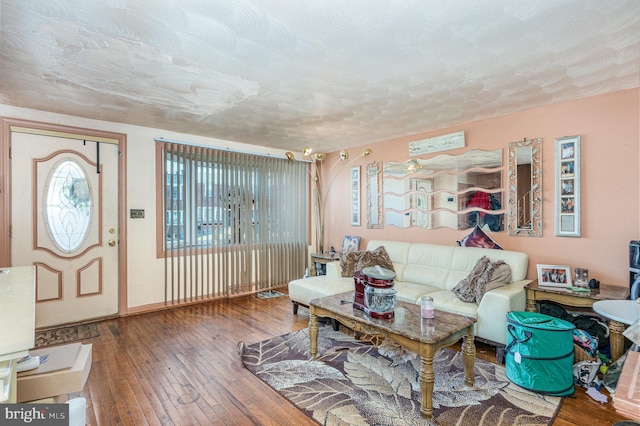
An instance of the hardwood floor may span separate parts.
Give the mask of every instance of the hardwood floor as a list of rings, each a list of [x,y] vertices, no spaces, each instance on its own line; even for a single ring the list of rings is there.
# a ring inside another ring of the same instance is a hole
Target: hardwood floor
[[[87,400],[87,423],[93,426],[138,425],[309,425],[317,424],[242,367],[237,351],[237,343],[243,341],[249,344],[306,327],[308,319],[308,309],[300,308],[298,315],[293,315],[290,301],[286,295],[278,298],[262,299],[252,296],[222,301],[210,302],[158,312],[98,322],[100,336],[81,342],[93,344],[93,359],[91,372],[83,392],[68,394],[69,398],[84,396]],[[624,419],[613,410],[612,403],[600,404],[588,397],[582,388],[577,388],[574,397],[566,398],[554,425],[610,425]],[[477,356],[495,362],[495,353],[491,347],[477,345]]]

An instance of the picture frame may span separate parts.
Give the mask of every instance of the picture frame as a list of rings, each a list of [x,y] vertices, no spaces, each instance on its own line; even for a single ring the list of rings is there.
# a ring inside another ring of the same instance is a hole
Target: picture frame
[[[581,231],[580,174],[580,135],[557,138],[555,142],[556,177],[555,186],[555,226],[556,236],[565,237],[581,237]]]
[[[466,147],[465,136],[465,131],[460,131],[458,132],[452,133],[429,138],[423,140],[415,141],[409,143],[409,152],[410,156],[415,156],[461,148]]]
[[[570,288],[572,285],[572,279],[570,267],[566,265],[559,265],[537,264],[538,286],[544,286],[564,288]]]
[[[343,239],[342,249],[342,253],[344,253],[354,251],[359,251],[361,238],[360,236],[345,236]]]
[[[350,202],[351,214],[350,212],[352,226],[360,226],[361,222],[360,218],[361,214],[360,202],[361,190],[360,166],[355,166],[351,168],[351,197]]]

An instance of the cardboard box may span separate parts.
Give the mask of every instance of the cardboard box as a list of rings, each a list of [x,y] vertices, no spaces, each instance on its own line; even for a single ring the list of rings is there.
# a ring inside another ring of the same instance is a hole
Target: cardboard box
[[[623,415],[635,420],[640,421],[640,352],[635,352],[631,351],[627,353],[627,357],[624,363],[615,391],[613,404],[616,411]]]
[[[40,355],[47,354],[50,358],[39,368],[43,368],[47,363],[51,363],[48,367],[58,365],[64,367],[51,371],[44,368],[41,374],[36,370],[29,372],[19,373],[17,381],[17,402],[19,403],[55,397],[74,392],[79,392],[84,388],[91,366],[92,344],[83,345],[76,343],[76,344],[40,349],[36,351],[29,351],[32,355],[36,354]],[[68,358],[71,353],[75,355],[73,362]],[[73,346],[79,344],[79,348]]]

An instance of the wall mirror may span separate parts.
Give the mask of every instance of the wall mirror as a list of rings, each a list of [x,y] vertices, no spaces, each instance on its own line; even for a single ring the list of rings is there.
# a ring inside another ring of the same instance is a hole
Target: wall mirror
[[[542,152],[542,138],[527,140],[526,138],[522,141],[510,142],[508,146],[508,208],[507,215],[509,235],[538,237],[542,236],[542,170],[541,166]]]
[[[383,228],[382,215],[382,164],[379,162],[374,162],[366,165],[366,172],[367,210],[367,228],[374,229]]]
[[[431,229],[446,227],[457,229],[466,229],[479,225],[495,232],[504,230],[504,220],[502,174],[502,149],[492,151],[472,150],[459,155],[440,155],[427,159],[418,159],[414,158],[404,162],[385,162],[383,169],[383,188],[384,222],[385,226],[396,226],[401,228],[416,227]]]

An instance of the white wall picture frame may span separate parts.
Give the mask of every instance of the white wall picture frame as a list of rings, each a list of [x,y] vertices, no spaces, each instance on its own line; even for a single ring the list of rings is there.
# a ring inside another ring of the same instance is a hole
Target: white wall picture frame
[[[557,138],[555,142],[556,175],[555,186],[555,235],[561,237],[581,237],[581,206],[580,193],[581,189],[580,180],[580,135]]]
[[[361,215],[361,204],[360,200],[361,194],[360,171],[360,166],[355,166],[351,168],[351,196],[350,202],[351,210],[351,226],[361,226],[361,221],[360,217]]]

